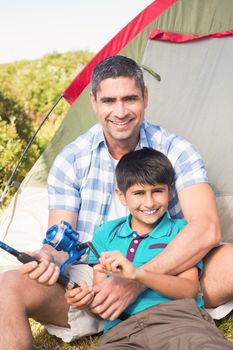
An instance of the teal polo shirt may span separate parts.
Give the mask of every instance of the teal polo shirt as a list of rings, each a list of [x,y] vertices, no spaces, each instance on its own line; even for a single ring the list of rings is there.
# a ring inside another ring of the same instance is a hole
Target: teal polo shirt
[[[186,221],[182,219],[171,219],[166,212],[158,225],[148,234],[141,236],[130,227],[131,215],[126,217],[106,222],[95,231],[92,241],[99,254],[105,251],[113,251],[118,250],[132,262],[136,267],[140,267],[155,257],[164,250],[165,247],[172,241],[182,228],[186,225]],[[125,314],[132,315],[145,309],[162,303],[171,301],[172,299],[165,296],[154,290],[148,288],[125,310]],[[115,325],[120,322],[120,320],[108,321],[105,331],[111,328]],[[98,260],[91,251],[89,257],[89,263],[94,264],[98,263]],[[198,306],[203,308],[204,304],[201,294],[199,295],[196,301]],[[196,265],[201,272],[204,264],[200,262]]]

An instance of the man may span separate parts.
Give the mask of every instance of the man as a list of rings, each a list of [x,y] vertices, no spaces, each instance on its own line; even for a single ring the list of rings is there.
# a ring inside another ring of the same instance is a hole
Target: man
[[[97,115],[99,123],[71,144],[57,157],[49,177],[49,192],[50,204],[49,225],[58,224],[64,219],[79,231],[81,239],[86,240],[104,220],[125,215],[120,207],[116,205],[115,199],[112,195],[114,187],[114,166],[122,155],[132,150],[144,147],[156,148],[166,154],[175,168],[175,189],[169,205],[170,215],[174,217],[184,216],[188,223],[175,239],[162,253],[146,265],[148,270],[175,275],[194,265],[219,243],[221,238],[219,221],[213,191],[209,185],[201,158],[190,144],[181,138],[169,133],[157,126],[144,122],[144,112],[148,102],[148,92],[144,84],[142,73],[134,61],[122,56],[113,56],[99,63],[93,72],[90,99],[93,108]],[[28,321],[28,317],[61,327],[67,332],[72,331],[71,337],[62,338],[72,340],[75,332],[77,336],[84,336],[72,323],[75,318],[75,313],[69,312],[64,297],[65,290],[56,283],[59,271],[58,265],[64,258],[64,254],[55,251],[50,247],[43,247],[43,249],[32,254],[42,263],[31,262],[21,267],[21,274],[17,271],[5,273],[1,278],[0,300],[1,304],[1,324],[0,349],[32,349],[33,341]],[[202,278],[202,285],[206,306],[214,306],[222,304],[231,298],[233,294],[233,277],[223,266],[229,266],[233,247],[228,245],[216,249],[209,255]],[[114,320],[145,288],[139,282],[114,279],[108,279],[95,287],[95,295],[91,307],[92,311],[104,319]],[[62,336],[62,331],[59,327],[57,334],[53,328],[52,333]],[[75,325],[83,323],[78,319]]]

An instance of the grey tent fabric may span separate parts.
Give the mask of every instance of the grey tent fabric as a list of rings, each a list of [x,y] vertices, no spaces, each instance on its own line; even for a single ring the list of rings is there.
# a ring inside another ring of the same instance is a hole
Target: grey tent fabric
[[[223,238],[227,241],[233,242],[233,161],[233,113],[232,104],[233,82],[233,67],[232,63],[233,53],[233,36],[227,37],[201,39],[183,43],[176,43],[165,41],[149,40],[141,63],[161,75],[161,81],[156,80],[151,74],[145,71],[146,84],[149,90],[149,104],[146,114],[148,119],[162,126],[166,129],[186,138],[194,144],[203,157],[205,161],[211,185],[216,195],[220,214],[222,218]]]

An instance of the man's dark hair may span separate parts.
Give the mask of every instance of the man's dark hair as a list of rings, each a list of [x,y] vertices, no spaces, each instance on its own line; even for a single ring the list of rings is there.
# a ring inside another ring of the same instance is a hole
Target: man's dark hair
[[[145,148],[138,150],[129,152],[122,157],[118,163],[115,171],[116,175],[117,185],[120,190],[125,194],[129,187],[135,184],[140,184],[142,185],[147,184],[151,185],[160,184],[165,184],[170,188],[173,182],[174,176],[174,170],[172,165],[168,158],[162,153],[154,149],[150,148]]]
[[[120,56],[111,56],[98,63],[93,71],[91,81],[91,86],[92,92],[95,98],[100,84],[104,80],[109,78],[126,77],[135,79],[136,86],[140,88],[144,97],[145,85],[142,70],[135,61],[127,57],[118,55]]]

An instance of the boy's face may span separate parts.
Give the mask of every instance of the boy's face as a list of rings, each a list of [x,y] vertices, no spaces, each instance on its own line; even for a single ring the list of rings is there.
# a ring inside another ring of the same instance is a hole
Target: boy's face
[[[170,191],[168,186],[163,184],[150,185],[148,184],[143,185],[141,184],[133,184],[126,192],[124,195],[118,188],[116,191],[122,204],[128,207],[129,210],[132,215],[131,228],[139,234],[145,234],[151,232],[159,221],[159,219],[163,216],[167,209],[170,195]]]

